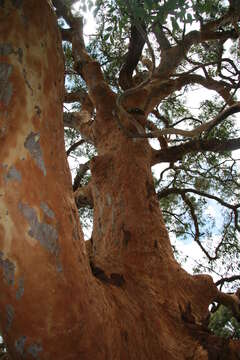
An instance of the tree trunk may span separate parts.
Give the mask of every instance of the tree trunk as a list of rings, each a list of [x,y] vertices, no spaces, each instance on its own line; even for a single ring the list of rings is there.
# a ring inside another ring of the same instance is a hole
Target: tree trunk
[[[49,1],[8,1],[0,2],[0,58],[0,143],[0,315],[1,329],[12,359],[76,360],[81,359],[165,359],[239,359],[237,344],[224,340],[220,340],[209,334],[205,326],[209,305],[216,295],[216,289],[209,276],[189,276],[174,260],[166,228],[163,221],[154,189],[151,167],[151,152],[147,140],[128,139],[118,127],[113,115],[115,100],[114,95],[102,110],[97,112],[97,118],[94,127],[97,143],[98,156],[93,159],[91,165],[92,175],[91,188],[94,205],[94,227],[89,261],[73,197],[70,175],[64,148],[62,114],[63,82],[64,69],[61,42],[53,9]]]

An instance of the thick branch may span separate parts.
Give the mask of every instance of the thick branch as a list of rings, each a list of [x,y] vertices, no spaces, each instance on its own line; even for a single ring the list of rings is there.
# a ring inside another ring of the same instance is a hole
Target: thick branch
[[[84,90],[79,90],[75,91],[71,93],[65,92],[64,97],[64,101],[65,103],[80,102],[85,98],[87,94],[86,93]]]
[[[93,123],[88,112],[86,111],[83,111],[79,112],[72,112],[64,113],[63,118],[64,126],[78,130],[84,138],[85,139],[91,142],[94,142],[94,137],[92,131],[92,123]]]
[[[240,138],[234,138],[236,139],[220,140],[216,139],[204,140],[198,139],[200,140],[193,140],[183,144],[176,146],[168,147],[168,149],[154,150],[152,152],[152,165],[162,162],[173,162],[177,161],[182,160],[183,156],[190,153],[205,152],[209,151],[212,152],[219,153],[227,151],[232,151],[240,149]]]
[[[89,96],[84,90],[81,89],[71,93],[65,92],[64,98],[64,102],[66,103],[79,102],[81,103],[81,110],[87,112],[92,116],[94,112],[94,107],[92,102]]]
[[[240,294],[239,290],[235,293],[237,294],[229,294],[223,293],[218,290],[215,297],[214,301],[215,301],[229,308],[236,319],[240,322]]]
[[[128,50],[128,52],[126,55],[126,59],[124,64],[121,69],[119,76],[119,83],[122,89],[125,90],[129,88],[133,87],[133,83],[132,78],[133,72],[137,65],[141,57],[142,51],[145,43],[145,39],[139,31],[135,23],[134,19],[132,19],[131,26],[131,32]],[[146,28],[144,22],[141,22],[140,24],[145,34]]]
[[[152,75],[155,71],[155,56],[153,48],[150,42],[146,33],[146,27],[144,19],[136,17],[134,12],[131,7],[130,1],[126,0],[127,7],[132,17],[131,26],[131,33],[129,51],[127,55],[126,63],[123,67],[123,73],[120,72],[120,78],[121,76],[120,83],[122,80],[123,89],[126,90],[130,88],[132,91],[134,85],[132,81],[132,77],[133,71],[136,67],[138,62],[140,59],[145,42],[146,42],[152,61],[147,61],[147,65],[146,65],[149,71],[147,78],[142,78],[139,85],[142,87],[151,79]],[[143,5],[143,0],[137,0],[139,6],[142,7]],[[149,67],[149,62],[151,63]]]
[[[80,165],[77,171],[77,174],[75,178],[74,179],[73,185],[73,189],[74,193],[80,186],[80,183],[83,177],[89,168],[90,161],[88,161],[85,163]]]
[[[74,196],[77,208],[85,207],[88,206],[93,207],[93,201],[91,189],[91,185],[89,182],[89,184],[83,187],[78,188],[74,193]]]
[[[60,28],[61,33],[62,37],[62,40],[72,42],[72,33],[71,29],[66,29]]]
[[[206,41],[221,40],[226,40],[230,38],[237,38],[238,36],[235,30],[229,31],[216,31],[218,32],[210,31],[204,31],[206,30],[198,31],[194,30],[185,35],[184,39],[175,46],[168,48],[162,52],[162,56],[160,64],[157,70],[159,75],[160,76],[165,78],[175,71],[179,64],[183,61],[192,45],[201,43]]]
[[[72,15],[69,7],[65,4],[64,5],[64,1],[60,0],[53,0],[52,2],[53,4],[56,8],[56,12],[58,17],[63,17],[64,19],[71,28],[74,22],[74,19]]]
[[[83,19],[80,17],[73,17],[73,16],[69,8],[64,4],[63,0],[53,0],[53,5],[56,7],[58,15],[61,15],[66,21],[70,27],[70,30],[72,34],[72,47],[73,55],[75,66],[74,66],[77,73],[81,75],[86,82],[89,91],[89,95],[94,106],[98,105],[98,108],[104,107],[106,102],[114,101],[115,97],[112,91],[105,81],[100,65],[97,61],[93,60],[87,52],[85,46],[83,35]]]

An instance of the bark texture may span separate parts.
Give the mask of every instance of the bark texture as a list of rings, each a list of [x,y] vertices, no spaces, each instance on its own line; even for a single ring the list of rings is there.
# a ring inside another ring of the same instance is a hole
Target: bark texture
[[[129,139],[119,128],[115,113],[116,97],[111,91],[107,91],[108,101],[103,96],[104,87],[100,75],[96,77],[97,65],[86,58],[86,66],[82,69],[83,75],[90,86],[90,96],[97,109],[97,116],[92,130],[99,155],[91,161],[92,181],[88,188],[94,205],[94,224],[93,237],[87,251],[83,238],[74,201],[69,170],[64,149],[62,111],[63,89],[63,60],[61,46],[55,15],[50,1],[16,1],[1,2],[0,15],[0,71],[0,233],[0,314],[1,330],[13,359],[65,360],[90,359],[108,360],[147,359],[181,360],[218,359],[239,359],[240,347],[238,343],[219,339],[210,334],[206,327],[209,305],[219,294],[210,276],[189,276],[174,260],[167,232],[162,218],[154,188],[151,170],[152,152],[147,139]],[[121,119],[130,132],[132,126],[124,115]]]

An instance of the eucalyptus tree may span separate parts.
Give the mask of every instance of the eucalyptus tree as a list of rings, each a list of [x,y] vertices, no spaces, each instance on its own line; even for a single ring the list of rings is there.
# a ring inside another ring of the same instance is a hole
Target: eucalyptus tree
[[[84,37],[84,10],[92,3],[81,1],[79,14],[71,10],[72,0],[15,1],[5,0],[0,3],[0,55],[1,59],[0,106],[1,173],[0,180],[0,269],[1,273],[0,320],[3,336],[12,359],[179,359],[239,359],[240,342],[233,337],[226,339],[214,336],[208,328],[210,304],[227,307],[236,321],[240,320],[240,296],[236,284],[232,294],[221,291],[225,283],[239,280],[239,244],[238,240],[239,224],[239,167],[236,152],[240,147],[236,116],[240,109],[238,97],[239,77],[239,6],[237,1],[194,0],[188,1],[116,0],[95,2],[95,16],[99,25],[86,45]],[[216,284],[209,275],[186,273],[175,259],[168,232],[196,241],[207,260],[206,268],[218,272]],[[79,219],[79,212],[84,215],[86,207],[93,213],[93,227],[91,239],[85,243]],[[67,159],[72,153],[89,155],[89,161],[80,165],[72,185]],[[214,226],[207,207],[214,202],[222,214]],[[193,95],[196,88],[211,93],[201,103]],[[154,178],[151,169],[156,164],[162,165],[159,176]],[[67,134],[67,152],[64,146],[64,126]]]

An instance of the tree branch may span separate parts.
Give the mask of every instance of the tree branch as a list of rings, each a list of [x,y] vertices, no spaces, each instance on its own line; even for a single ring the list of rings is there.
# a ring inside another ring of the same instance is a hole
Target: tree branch
[[[225,277],[215,282],[216,287],[217,286],[222,285],[226,282],[229,283],[235,281],[240,280],[240,275],[232,275],[234,276],[226,277]]]
[[[133,72],[137,65],[141,57],[142,52],[145,42],[145,38],[139,30],[138,26],[137,26],[136,22],[140,22],[138,24],[141,28],[144,34],[146,35],[146,26],[144,22],[138,19],[134,19],[133,14],[131,14],[131,7],[128,3],[128,8],[130,8],[131,20],[130,39],[128,49],[128,51],[126,55],[125,62],[120,71],[119,78],[119,84],[123,90],[131,88],[134,86],[132,78]]]
[[[115,104],[115,95],[106,82],[105,82],[103,74],[99,63],[91,58],[91,57],[87,52],[85,46],[83,34],[83,19],[80,17],[73,17],[70,9],[64,4],[63,0],[53,0],[53,4],[56,8],[58,14],[62,16],[71,28],[72,36],[72,51],[75,65],[74,66],[77,73],[81,75],[85,81],[87,85],[89,91],[89,95],[91,100],[95,107],[98,105],[98,110],[105,106],[106,101],[110,106],[111,102],[113,108]]]
[[[231,310],[234,317],[240,322],[240,290],[239,288],[235,294],[230,294],[222,293],[222,292],[218,290],[214,299],[214,301],[215,301],[227,307]]]
[[[66,152],[67,156],[69,156],[71,152],[75,150],[76,148],[86,142],[85,141],[85,140],[82,139],[78,141],[71,145]]]
[[[206,193],[202,191],[191,188],[177,188],[173,187],[175,188],[168,188],[161,190],[158,194],[158,198],[160,199],[165,197],[171,194],[176,194],[183,195],[187,193],[192,193],[215,200],[216,201],[223,206],[232,210],[234,210],[240,207],[240,203],[238,204],[232,205],[226,202],[220,198],[214,195]]]
[[[233,139],[223,140],[214,139],[204,140],[206,139],[193,140],[183,144],[176,146],[168,147],[168,149],[152,150],[152,165],[163,162],[174,162],[182,160],[183,156],[190,153],[204,152],[208,151],[218,153],[240,149],[240,138]]]
[[[91,183],[89,182],[86,186],[78,188],[74,193],[74,196],[77,208],[79,208],[88,206],[93,207],[93,200],[91,187]]]
[[[82,179],[85,174],[89,169],[90,167],[89,168],[90,161],[85,162],[87,163],[81,164],[80,164],[79,168],[78,168],[76,177],[74,179],[73,185],[73,189],[74,193],[80,186],[80,183]]]
[[[63,117],[64,128],[65,127],[67,127],[72,128],[78,130],[81,134],[83,138],[91,142],[94,142],[94,138],[92,130],[92,125],[93,121],[92,121],[88,112],[86,111],[82,111],[80,112],[64,112]]]
[[[79,102],[81,103],[81,110],[84,111],[88,112],[90,114],[90,118],[93,115],[94,111],[94,107],[92,102],[88,94],[84,90],[80,89],[76,91],[71,93],[65,92],[64,98],[64,102],[66,103]]]
[[[62,36],[62,40],[72,42],[72,33],[71,29],[60,28],[60,31]]]
[[[195,209],[192,203],[188,197],[183,193],[182,192],[181,196],[183,200],[189,208],[190,212],[194,225],[195,231],[194,240],[199,246],[203,252],[207,257],[210,261],[216,259],[216,255],[215,257],[212,257],[204,247],[201,242],[200,239],[200,234],[198,220],[195,211]]]

